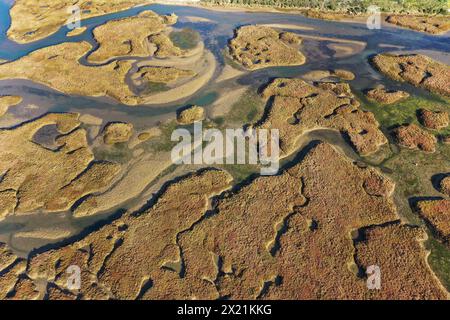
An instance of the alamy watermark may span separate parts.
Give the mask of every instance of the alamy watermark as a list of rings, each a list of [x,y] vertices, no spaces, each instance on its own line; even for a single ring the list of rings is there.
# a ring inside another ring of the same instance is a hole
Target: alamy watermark
[[[372,5],[367,8],[367,13],[369,13],[370,14],[368,18],[367,17],[366,25],[368,29],[372,30],[377,29],[381,29],[381,11],[379,7],[374,5]]]
[[[381,270],[379,266],[375,265],[371,265],[370,267],[369,265],[366,271],[367,279],[366,285],[367,283],[367,288],[370,290],[380,290],[381,288]]]
[[[78,5],[74,5],[67,8],[67,13],[70,15],[68,20],[66,21],[66,25],[69,30],[73,30],[81,27],[81,9]]]
[[[79,266],[75,265],[72,265],[67,268],[66,273],[68,274],[66,286],[68,290],[80,290],[81,286],[81,270]]]
[[[246,130],[242,129],[227,129],[223,131],[216,129],[211,129],[203,130],[202,121],[194,122],[194,126],[193,134],[188,129],[180,128],[173,131],[171,141],[178,142],[172,150],[171,155],[172,162],[175,164],[204,164],[208,165],[219,164],[235,164],[239,165],[246,164],[261,165],[260,175],[274,175],[278,173],[279,167],[279,129],[255,129],[251,128]]]

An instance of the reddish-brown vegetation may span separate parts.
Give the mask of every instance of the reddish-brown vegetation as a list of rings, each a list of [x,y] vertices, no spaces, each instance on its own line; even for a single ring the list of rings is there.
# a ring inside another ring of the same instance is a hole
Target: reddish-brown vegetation
[[[450,200],[441,199],[443,200],[434,200],[420,201],[417,206],[419,213],[423,219],[425,219],[442,240],[448,244],[450,240]]]
[[[362,154],[369,154],[376,151],[379,147],[388,141],[381,131],[378,123],[372,113],[359,110],[359,102],[354,97],[348,84],[344,83],[318,82],[313,86],[300,79],[287,79],[279,78],[270,83],[263,92],[263,97],[271,101],[268,107],[263,121],[257,125],[257,128],[274,128],[279,130],[280,136],[280,147],[282,156],[286,156],[295,151],[297,141],[305,131],[323,128],[328,128],[337,130],[347,135],[355,149]]]
[[[419,31],[426,32],[432,34],[437,34],[444,33],[450,30],[450,21],[447,15],[427,16],[400,15],[399,15],[390,15],[386,18],[386,22]]]
[[[401,126],[393,130],[394,136],[398,144],[404,147],[411,149],[419,149],[428,152],[434,152],[437,141],[435,136],[422,129],[418,126],[414,124],[407,125]]]
[[[403,99],[409,97],[409,94],[406,92],[398,90],[399,91],[389,91],[382,88],[375,88],[377,89],[372,89],[367,92],[366,95],[368,98],[376,101],[383,104],[391,104]]]
[[[433,111],[425,109],[421,109],[420,111],[419,109],[419,120],[421,121],[422,125],[430,129],[440,129],[444,128],[448,126],[450,121],[448,113],[443,111]]]
[[[408,82],[415,86],[423,87],[433,92],[448,96],[450,96],[450,86],[448,85],[450,81],[450,68],[448,65],[435,61],[427,56],[419,54],[405,54],[401,55],[389,54],[377,54],[372,60],[372,62],[378,70],[395,80]]]
[[[440,191],[445,194],[449,196],[450,196],[450,176],[446,176],[448,177],[443,178],[440,183]]]

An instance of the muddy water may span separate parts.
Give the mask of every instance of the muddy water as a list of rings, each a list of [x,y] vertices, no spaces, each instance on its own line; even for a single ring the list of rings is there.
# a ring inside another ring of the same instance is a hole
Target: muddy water
[[[307,18],[297,15],[270,13],[223,12],[191,7],[159,5],[151,5],[134,8],[121,12],[84,20],[81,25],[88,27],[85,32],[75,37],[66,37],[67,28],[63,27],[56,33],[44,39],[28,44],[18,44],[8,39],[6,33],[10,24],[9,9],[14,1],[8,0],[0,0],[0,59],[15,60],[37,49],[65,42],[87,41],[97,46],[92,34],[93,28],[110,20],[132,16],[149,9],[161,14],[176,13],[179,17],[179,21],[174,27],[178,29],[191,28],[199,33],[207,48],[213,52],[219,64],[215,77],[219,75],[224,65],[223,51],[237,26],[251,24],[293,24],[305,27],[301,30],[288,30],[306,36],[301,48],[307,58],[307,64],[297,67],[277,67],[260,70],[218,84],[212,81],[191,97],[172,104],[128,107],[110,98],[96,98],[65,95],[42,85],[23,80],[8,80],[0,81],[0,95],[20,95],[25,99],[18,107],[12,108],[8,117],[0,118],[0,127],[8,127],[41,115],[48,112],[78,112],[84,114],[90,114],[103,119],[105,123],[111,121],[123,121],[133,123],[137,130],[152,127],[163,121],[174,118],[176,109],[187,104],[197,104],[209,108],[221,95],[237,86],[248,86],[256,90],[274,77],[299,77],[310,70],[342,68],[350,70],[356,74],[356,80],[349,82],[356,93],[381,82],[393,89],[399,88],[420,96],[429,97],[429,93],[406,84],[400,84],[380,76],[368,63],[368,57],[381,52],[397,50],[399,45],[404,51],[423,50],[431,50],[439,57],[450,51],[449,37],[441,36],[437,37],[388,26],[384,27],[380,30],[368,30],[363,23],[344,23]],[[99,216],[83,219],[73,219],[69,213],[52,214],[36,213],[32,215],[10,218],[0,223],[0,241],[9,241],[16,232],[50,227],[66,229],[75,235],[83,230],[87,231],[101,221],[110,219],[124,210],[137,207],[147,201],[151,195],[148,190],[141,195]],[[299,150],[313,140],[324,140],[336,146],[349,157],[356,161],[363,161],[348,144],[340,134],[328,129],[307,133],[302,139]],[[329,46],[333,40],[317,40],[316,37],[365,42],[365,48],[357,54],[339,58],[335,58],[335,53]],[[44,245],[52,240],[15,240],[11,244],[16,250],[24,255],[33,248]],[[199,17],[212,22],[190,22],[188,17]],[[83,57],[80,63],[87,63]]]

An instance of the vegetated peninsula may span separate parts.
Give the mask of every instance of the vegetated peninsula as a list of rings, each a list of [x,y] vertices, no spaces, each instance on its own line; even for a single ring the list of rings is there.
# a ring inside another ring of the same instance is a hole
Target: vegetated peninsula
[[[446,245],[450,247],[450,200],[444,199],[432,200],[428,200],[418,201],[417,208],[419,213],[424,220],[431,226],[433,230],[438,236]]]
[[[8,110],[9,108],[14,106],[17,105],[23,101],[22,97],[18,96],[0,96],[0,117],[4,115]]]
[[[418,87],[422,87],[432,92],[440,94],[445,96],[450,97],[450,66],[434,60],[427,56],[420,54],[393,54],[387,53],[385,54],[378,54],[372,59],[372,63],[379,71],[393,79],[399,81],[404,81]]]
[[[330,82],[316,82],[314,86],[300,79],[289,79],[279,78],[272,81],[265,89],[262,94],[268,102],[266,112],[262,120],[254,125],[258,129],[278,129],[280,134],[280,146],[282,158],[291,154],[296,150],[296,144],[303,133],[316,129],[325,128],[339,131],[346,135],[354,148],[361,154],[366,155],[377,151],[380,146],[387,143],[387,139],[379,128],[379,124],[372,113],[359,109],[360,104],[353,94],[348,83],[342,82],[338,83]]]
[[[0,129],[0,172],[4,173],[0,182],[0,220],[11,215],[29,214],[41,209],[48,212],[68,210],[78,200],[84,196],[99,191],[108,186],[120,170],[120,165],[108,162],[95,162],[95,158],[88,144],[86,130],[80,127],[79,115],[66,113],[67,114],[47,114],[42,117],[10,129]],[[44,145],[40,143],[38,137],[40,128],[55,125],[57,137],[52,145]]]
[[[91,44],[87,42],[72,43],[68,42],[39,49],[15,61],[0,65],[0,79],[25,79],[37,82],[48,86],[61,92],[68,94],[87,96],[108,96],[116,99],[126,104],[137,104],[138,98],[129,88],[125,81],[125,77],[131,67],[131,61],[115,61],[103,66],[87,66],[80,63],[79,59],[86,55],[92,48]]]
[[[11,21],[11,25],[7,33],[9,38],[20,43],[26,43],[36,41],[44,38],[54,33],[67,23],[72,13],[67,9],[76,4],[80,8],[83,19],[120,11],[134,7],[134,6],[153,2],[142,0],[83,0],[74,2],[69,0],[41,0],[37,1],[31,0],[16,0],[10,11]]]
[[[135,17],[113,20],[94,29],[94,35],[100,46],[92,52],[92,45],[85,41],[77,43],[68,42],[39,49],[15,61],[0,65],[0,79],[26,79],[40,83],[66,94],[98,97],[105,96],[115,99],[127,105],[167,103],[190,96],[206,84],[214,74],[216,62],[211,52],[206,50],[202,41],[196,41],[193,49],[182,49],[174,45],[171,39],[169,27],[177,21],[176,15],[161,16],[151,11],[145,11]],[[138,90],[129,86],[126,80],[134,62],[133,57],[148,57],[147,61],[141,61],[137,70],[129,76]],[[155,90],[155,83],[168,84],[161,90]],[[92,65],[80,62],[87,55],[88,63],[97,63],[100,65]]]
[[[76,28],[68,32],[67,35],[69,37],[74,37],[79,35],[83,33],[87,30],[87,27],[78,27],[80,28]]]
[[[386,22],[408,28],[414,30],[428,33],[433,34],[440,34],[448,32],[450,29],[450,15],[429,16],[417,15],[419,16],[403,15],[390,15],[386,18]]]
[[[137,57],[145,57],[153,55],[155,52],[164,50],[171,51],[175,49],[162,47],[165,46],[173,46],[169,39],[163,42],[146,41],[149,37],[157,35],[160,37],[166,36],[162,32],[169,26],[177,23],[177,16],[161,16],[151,11],[143,11],[138,16],[115,20],[110,21],[94,29],[93,33],[96,41],[99,43],[99,48],[93,52],[88,57],[88,61],[92,63],[99,63],[107,61],[113,58],[122,56]]]

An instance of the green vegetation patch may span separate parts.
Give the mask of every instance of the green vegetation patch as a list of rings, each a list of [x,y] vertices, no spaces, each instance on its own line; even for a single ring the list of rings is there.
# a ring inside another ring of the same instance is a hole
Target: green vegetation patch
[[[245,164],[237,165],[229,165],[223,164],[225,165],[217,165],[217,167],[226,171],[230,174],[231,174],[234,179],[234,184],[238,184],[248,179],[251,175],[255,174],[259,174],[260,170],[260,166],[258,165]]]
[[[185,28],[180,31],[174,31],[170,33],[169,37],[175,46],[176,46],[184,50],[187,50],[195,48],[201,39],[200,36],[198,32],[194,30],[189,28]]]
[[[131,153],[127,143],[118,143],[110,146],[108,145],[103,145],[99,147],[94,148],[93,150],[96,160],[102,160],[114,162],[122,164],[127,163],[132,157],[132,153]]]
[[[445,288],[450,291],[450,249],[435,239],[430,237],[430,239],[426,243],[427,250],[431,250],[431,254],[429,256],[428,261],[431,267],[441,281]]]
[[[417,150],[413,150],[401,149],[399,153],[395,155],[384,163],[384,166],[392,170],[392,176],[396,183],[396,189],[398,193],[404,200],[404,208],[399,208],[401,215],[406,217],[413,223],[417,215],[412,213],[407,200],[412,197],[419,196],[439,196],[432,184],[431,178],[436,174],[445,172],[446,168],[450,167],[450,145],[439,144],[435,153],[428,153]]]
[[[426,109],[434,111],[441,111],[450,112],[449,103],[438,97],[426,98],[412,97],[405,100],[389,105],[384,105],[374,102],[368,101],[365,103],[364,108],[372,112],[380,123],[385,127],[390,128],[390,127],[406,123],[415,123],[420,125],[417,116],[417,111],[420,109]],[[434,133],[445,134],[450,134],[450,128],[449,127],[439,130],[430,130]]]
[[[165,123],[160,125],[161,134],[155,142],[151,146],[153,150],[159,152],[163,151],[164,152],[168,152],[172,150],[174,146],[179,142],[175,141],[171,141],[172,132],[177,128],[177,124],[175,120],[172,121],[167,123]]]
[[[229,113],[225,117],[225,122],[229,121],[230,122],[242,124],[250,124],[255,122],[263,116],[264,110],[265,105],[263,100],[258,94],[254,92],[256,90],[249,89],[231,108]],[[218,122],[223,122],[219,117]]]
[[[166,84],[157,82],[152,82],[150,81],[145,84],[145,88],[143,90],[143,94],[148,95],[148,94],[152,94],[169,90],[169,88]]]

